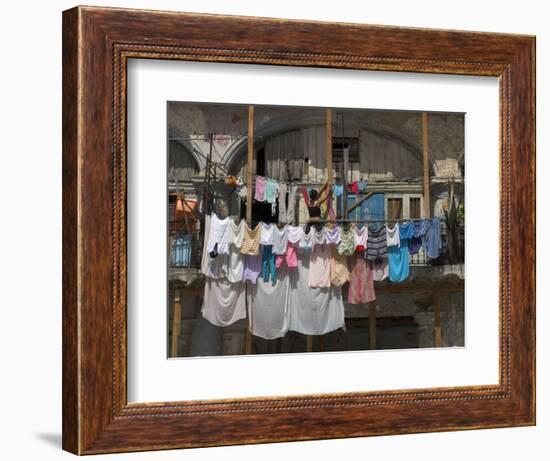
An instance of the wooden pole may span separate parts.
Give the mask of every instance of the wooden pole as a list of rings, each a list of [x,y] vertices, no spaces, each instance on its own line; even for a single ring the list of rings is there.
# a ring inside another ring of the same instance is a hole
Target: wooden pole
[[[246,215],[247,224],[251,225],[252,214],[253,180],[254,145],[254,106],[250,105],[248,108],[248,134],[247,169],[247,192]]]
[[[369,305],[369,350],[376,350],[376,306],[374,302],[370,302]]]
[[[349,167],[349,148],[345,147],[343,149],[343,172],[342,176],[343,180],[343,218],[347,220],[349,215],[348,204],[348,176],[347,178]]]
[[[307,335],[306,338],[306,352],[312,352],[313,350],[313,336],[309,335]]]
[[[429,154],[428,113],[423,111],[422,116],[422,134],[423,156],[423,218],[430,218],[431,214],[430,197],[430,186],[429,163]]]
[[[251,226],[252,216],[253,179],[254,147],[254,105],[248,105],[248,130],[247,135],[248,139],[247,162],[247,191],[246,214],[246,220],[248,225]],[[252,351],[252,335],[250,329],[250,323],[245,334],[245,354],[249,355]],[[249,322],[251,322],[251,309],[249,305],[248,308]],[[247,295],[245,299],[249,299]]]
[[[181,311],[182,313],[180,294],[180,290],[176,288],[174,295],[174,304],[172,326],[171,349],[170,357],[178,357],[178,352],[179,340],[181,328]]]
[[[331,187],[333,180],[333,154],[332,150],[333,138],[333,118],[332,109],[326,108],[326,153],[327,175],[327,182]]]

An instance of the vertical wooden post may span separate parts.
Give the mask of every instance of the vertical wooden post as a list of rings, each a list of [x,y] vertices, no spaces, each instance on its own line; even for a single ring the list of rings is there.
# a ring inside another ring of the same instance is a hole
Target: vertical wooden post
[[[327,182],[331,187],[333,180],[333,154],[332,150],[333,138],[332,134],[333,126],[333,118],[332,109],[328,108],[326,110],[326,153],[327,175]]]
[[[247,192],[246,215],[247,224],[251,224],[252,213],[253,181],[253,173],[254,151],[254,106],[250,105],[248,107],[248,131],[247,135],[248,139],[247,164]]]
[[[429,161],[429,155],[428,114],[427,112],[422,112],[422,134],[423,156],[423,218],[430,218],[431,214],[430,195],[430,184]]]
[[[347,178],[349,167],[349,148],[344,146],[343,151],[343,176],[342,174],[343,182],[343,207],[342,205],[343,211],[343,218],[348,220],[348,176]]]
[[[179,340],[181,328],[181,307],[180,290],[176,288],[174,295],[174,307],[173,312],[172,327],[171,348],[170,357],[178,357],[178,352]]]
[[[440,307],[440,296],[437,291],[434,296],[434,320],[435,342],[435,347],[442,347],[442,337]]]
[[[313,350],[313,336],[309,335],[307,335],[306,338],[306,352],[312,352]]]
[[[369,350],[376,350],[376,306],[374,302],[370,302],[369,305]]]
[[[248,126],[247,137],[248,141],[247,160],[247,192],[246,215],[247,223],[250,227],[252,219],[252,208],[253,186],[253,174],[254,152],[254,105],[248,105]],[[245,336],[245,354],[251,354],[252,350],[252,335],[250,329],[250,323],[246,331]],[[249,305],[248,308],[249,322],[251,322],[251,309]],[[248,304],[248,296],[246,296],[247,302]]]
[[[250,328],[250,323],[246,330],[245,337],[245,354],[247,355],[251,354],[252,350],[252,334]],[[251,310],[249,305],[246,306],[248,307],[247,311],[249,316],[249,322],[252,322],[251,321]],[[247,302],[246,300],[247,304],[248,304],[248,296],[246,296]]]

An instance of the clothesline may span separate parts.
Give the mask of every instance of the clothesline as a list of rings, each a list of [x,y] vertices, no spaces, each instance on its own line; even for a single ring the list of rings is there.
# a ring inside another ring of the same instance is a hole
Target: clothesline
[[[326,223],[370,223],[407,222],[419,222],[434,219],[432,218],[400,218],[396,219],[333,219],[335,220],[327,219],[313,219],[306,221],[302,221],[297,224],[303,224]]]

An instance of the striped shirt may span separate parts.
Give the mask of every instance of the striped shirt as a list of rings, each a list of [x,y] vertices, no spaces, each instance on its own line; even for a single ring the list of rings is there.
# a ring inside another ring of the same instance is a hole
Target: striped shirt
[[[387,258],[387,243],[386,230],[384,225],[377,223],[371,223],[368,228],[368,242],[366,254],[366,258],[371,261],[379,260]]]

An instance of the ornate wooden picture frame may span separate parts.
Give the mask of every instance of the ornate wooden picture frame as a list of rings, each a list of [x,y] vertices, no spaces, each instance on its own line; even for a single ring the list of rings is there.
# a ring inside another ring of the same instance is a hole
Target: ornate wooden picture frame
[[[287,20],[86,7],[79,7],[63,12],[63,449],[78,454],[85,454],[301,440],[531,425],[535,424],[535,38],[530,36]],[[136,404],[127,402],[126,281],[126,64],[131,58],[281,65],[499,77],[500,94],[500,174],[499,385],[368,392]]]

